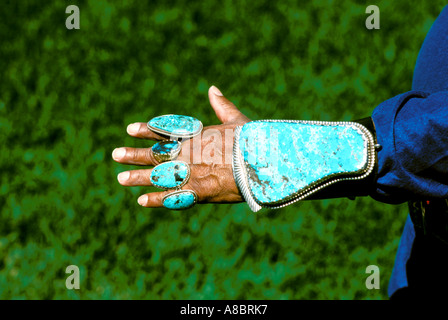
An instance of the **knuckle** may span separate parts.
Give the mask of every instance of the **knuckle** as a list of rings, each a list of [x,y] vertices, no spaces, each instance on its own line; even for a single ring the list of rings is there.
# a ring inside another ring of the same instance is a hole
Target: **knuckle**
[[[134,170],[133,181],[136,184],[140,184],[141,182],[141,177],[140,172],[136,170],[135,172]]]
[[[133,173],[131,177],[132,179],[132,183],[135,185],[141,184],[142,180],[141,178],[141,174],[140,170],[133,170]]]
[[[221,107],[225,108],[226,109],[231,109],[235,108],[235,106],[232,102],[228,101],[220,101],[219,103]]]
[[[135,170],[134,173],[133,182],[139,185],[147,185],[149,182],[150,184],[149,176],[146,171],[147,170]]]
[[[197,195],[198,197],[198,201],[202,201],[207,200],[204,198],[204,194],[201,189],[203,189],[202,188],[201,184],[197,181],[195,180],[197,179],[192,179],[189,183],[189,189],[193,190]]]
[[[138,150],[129,150],[130,156],[130,157],[134,162],[138,160],[138,152],[139,154]]]

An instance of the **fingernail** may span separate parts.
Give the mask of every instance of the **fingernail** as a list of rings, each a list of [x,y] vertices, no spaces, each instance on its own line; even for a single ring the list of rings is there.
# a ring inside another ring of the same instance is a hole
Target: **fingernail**
[[[118,148],[114,149],[114,150],[112,154],[113,159],[118,160],[124,157],[126,153],[126,149],[124,148]]]
[[[218,96],[223,96],[223,95],[219,89],[217,87],[213,86],[212,85],[211,89],[214,94]]]
[[[140,128],[140,124],[138,123],[135,123],[128,125],[127,129],[127,133],[130,134],[136,134],[138,133]]]
[[[128,180],[130,176],[130,172],[128,171],[124,172],[122,172],[118,174],[118,178],[117,176],[119,182],[122,183],[123,183]]]
[[[142,206],[143,206],[147,203],[148,199],[148,196],[147,195],[143,195],[138,198],[138,203]]]

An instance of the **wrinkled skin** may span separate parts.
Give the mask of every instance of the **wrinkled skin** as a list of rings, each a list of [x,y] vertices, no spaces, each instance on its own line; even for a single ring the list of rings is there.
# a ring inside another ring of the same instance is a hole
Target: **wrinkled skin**
[[[232,171],[231,158],[233,146],[233,137],[225,139],[225,134],[232,132],[236,126],[242,125],[250,120],[237,109],[233,103],[226,99],[216,87],[211,87],[208,94],[211,105],[215,112],[217,117],[222,124],[205,127],[203,133],[191,139],[182,142],[182,149],[177,159],[189,163],[191,170],[191,176],[187,184],[182,187],[183,191],[189,189],[195,191],[201,204],[211,202],[218,203],[241,202],[243,200],[234,180]],[[114,150],[112,154],[113,159],[119,163],[146,166],[154,166],[160,163],[153,156],[151,148],[138,148],[122,147]],[[119,183],[124,186],[152,186],[150,180],[151,168],[121,172],[118,176]],[[133,137],[158,141],[167,139],[147,129],[146,123],[134,123],[127,127],[127,133]],[[145,207],[162,207],[162,198],[174,190],[166,190],[168,191],[147,193],[139,197],[138,203]],[[201,156],[199,164],[194,154],[210,155],[210,157]],[[207,134],[207,132],[218,132],[221,134]],[[220,142],[215,141],[219,136]]]

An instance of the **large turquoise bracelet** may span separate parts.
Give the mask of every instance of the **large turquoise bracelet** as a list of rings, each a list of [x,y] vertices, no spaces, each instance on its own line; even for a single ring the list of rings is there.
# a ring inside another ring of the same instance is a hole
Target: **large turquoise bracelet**
[[[237,127],[235,131],[233,154],[233,172],[235,180],[244,198],[252,210],[256,212],[262,208],[280,208],[310,197],[324,189],[344,181],[363,181],[373,174],[376,164],[376,142],[374,133],[361,123],[355,122],[298,121],[288,120],[262,120],[247,123],[243,126]]]

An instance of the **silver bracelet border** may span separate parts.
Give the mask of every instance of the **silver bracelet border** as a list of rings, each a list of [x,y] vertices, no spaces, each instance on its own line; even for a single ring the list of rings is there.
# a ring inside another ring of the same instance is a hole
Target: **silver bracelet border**
[[[360,171],[349,173],[340,173],[332,175],[316,181],[301,191],[295,194],[284,202],[280,204],[267,205],[258,202],[249,187],[249,183],[243,156],[239,147],[239,138],[243,126],[239,126],[235,128],[234,137],[232,165],[233,175],[236,183],[243,197],[253,212],[257,212],[263,208],[278,209],[292,204],[298,201],[303,200],[322,189],[337,182],[349,180],[358,180],[363,179],[370,175],[374,168],[376,161],[375,140],[372,134],[366,127],[359,123],[348,121],[319,121],[297,120],[256,120],[253,122],[273,122],[296,123],[330,126],[341,125],[352,127],[360,131],[364,140],[367,144],[367,165]]]

